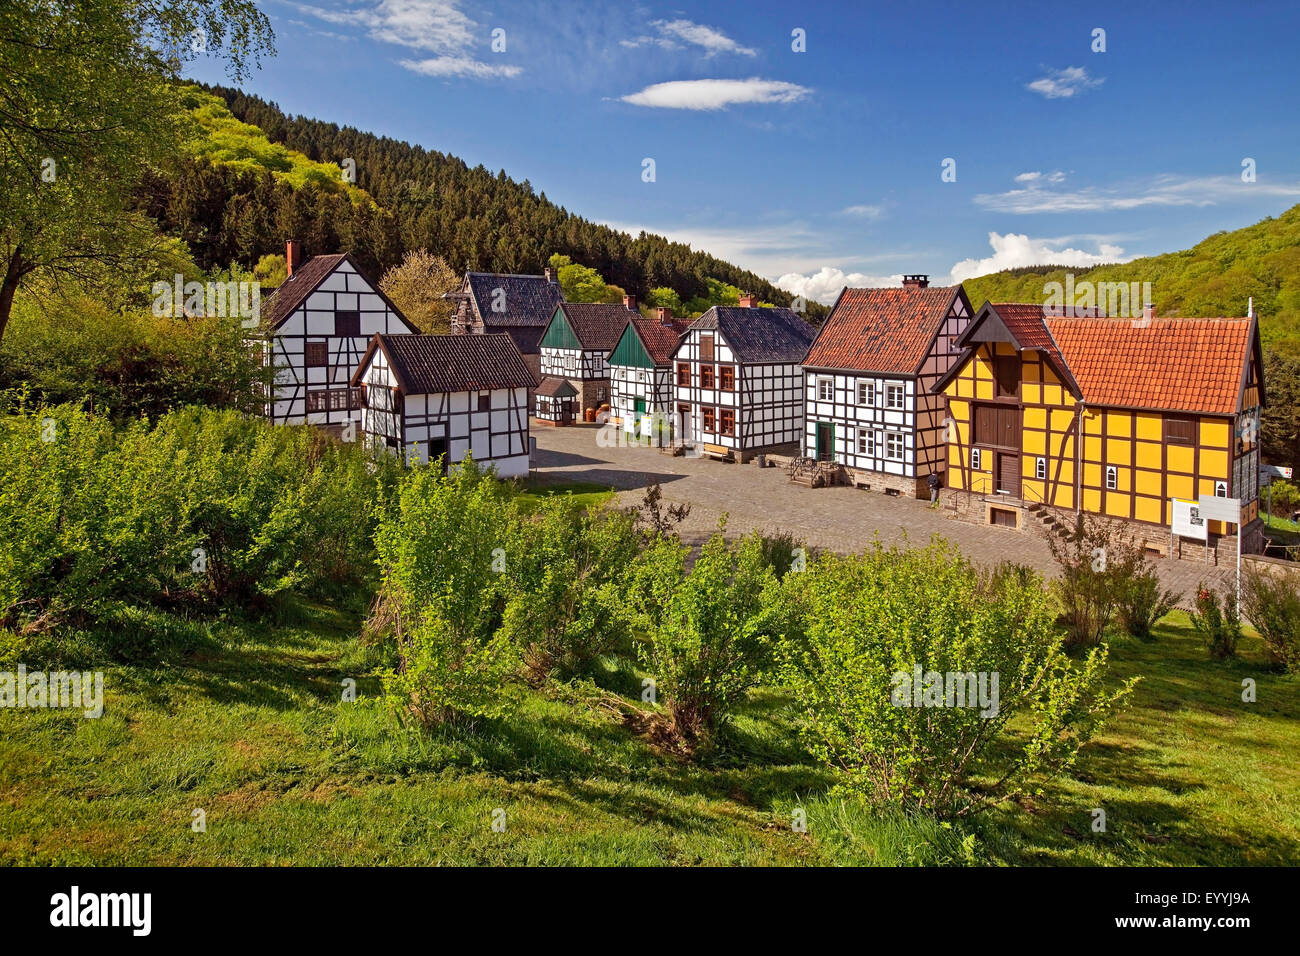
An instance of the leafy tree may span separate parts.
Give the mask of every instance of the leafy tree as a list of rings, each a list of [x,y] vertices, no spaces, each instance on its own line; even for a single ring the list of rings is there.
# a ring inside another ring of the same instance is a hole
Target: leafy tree
[[[443,298],[444,294],[458,288],[462,278],[441,258],[421,249],[408,252],[401,264],[387,271],[380,281],[380,288],[397,306],[406,317],[424,333],[444,333],[450,331],[450,320],[455,311],[455,303]]]
[[[1059,574],[1050,585],[1060,601],[1070,644],[1080,647],[1090,647],[1100,643],[1114,619],[1126,581],[1125,575],[1131,559],[1131,544],[1118,524],[1101,517],[1080,512],[1068,528],[1063,522],[1055,525],[1046,537],[1049,549],[1059,568]]]
[[[155,240],[147,222],[129,213],[128,202],[146,167],[166,163],[182,140],[182,123],[176,91],[170,84],[185,61],[202,52],[224,56],[236,77],[273,47],[268,17],[250,0],[195,0],[182,4],[150,0],[78,0],[66,4],[45,0],[16,0],[0,6],[0,178],[6,185],[0,193],[0,339],[8,323],[16,292],[22,284],[40,275],[90,284],[103,272],[138,258]]]
[[[287,278],[287,262],[284,254],[265,254],[258,259],[253,271],[255,276],[260,282],[264,290],[272,290],[278,288]]]

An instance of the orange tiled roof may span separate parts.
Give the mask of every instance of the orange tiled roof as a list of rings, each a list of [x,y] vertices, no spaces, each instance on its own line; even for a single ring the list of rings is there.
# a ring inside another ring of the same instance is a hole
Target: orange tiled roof
[[[803,363],[808,367],[880,372],[911,375],[917,372],[956,292],[955,287],[845,288],[831,313],[825,320]]]
[[[1237,412],[1243,372],[1252,347],[1251,318],[1154,318],[1150,321],[1113,318],[1081,318],[1048,316],[1043,320],[1088,404],[1183,411],[1205,414],[1231,415]],[[1005,319],[1004,306],[994,306]]]

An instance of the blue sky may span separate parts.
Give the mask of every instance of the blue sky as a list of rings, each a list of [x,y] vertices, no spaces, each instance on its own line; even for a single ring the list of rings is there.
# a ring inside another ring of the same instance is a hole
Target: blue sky
[[[644,228],[704,249],[825,302],[844,285],[891,285],[901,273],[922,272],[941,282],[1042,261],[1086,265],[1185,248],[1214,231],[1241,227],[1300,203],[1300,70],[1294,45],[1300,30],[1300,3],[1065,4],[957,3],[884,4],[495,2],[454,0],[259,0],[276,28],[278,53],[244,85],[285,109],[435,148],[530,183],[570,211],[632,232]],[[220,66],[199,62],[190,71],[201,79],[223,82]],[[956,160],[956,181],[941,181],[943,160]],[[1241,181],[1246,158],[1254,160],[1255,182]],[[655,180],[643,182],[644,159],[654,159]],[[804,30],[806,51],[793,50],[795,29]],[[1092,51],[1098,28],[1104,30],[1105,52]]]

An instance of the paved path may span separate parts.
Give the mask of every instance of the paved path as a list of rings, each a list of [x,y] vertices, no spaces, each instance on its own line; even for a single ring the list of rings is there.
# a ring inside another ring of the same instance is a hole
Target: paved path
[[[973,560],[989,564],[1013,560],[1051,576],[1056,569],[1041,531],[1019,531],[962,522],[925,502],[842,486],[816,489],[790,483],[783,468],[770,468],[672,456],[642,447],[600,447],[597,426],[581,425],[566,428],[532,427],[538,446],[533,475],[544,481],[591,481],[620,489],[619,504],[639,504],[645,487],[659,481],[666,502],[689,502],[692,513],[680,529],[684,539],[696,544],[714,530],[725,512],[729,533],[742,534],[756,528],[768,532],[787,531],[806,543],[844,553],[857,552],[878,538],[885,546],[907,542],[924,546],[934,535],[942,535]],[[1221,587],[1232,585],[1233,568],[1175,559],[1156,559],[1155,563],[1165,586],[1181,592],[1187,605],[1201,580],[1214,581]]]

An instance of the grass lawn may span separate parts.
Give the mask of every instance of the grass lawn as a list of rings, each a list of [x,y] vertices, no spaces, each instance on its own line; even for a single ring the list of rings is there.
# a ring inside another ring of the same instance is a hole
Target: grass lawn
[[[152,665],[107,668],[105,714],[95,721],[64,711],[0,710],[0,864],[741,864],[914,863],[1205,864],[1294,863],[1300,856],[1300,681],[1264,671],[1257,641],[1243,640],[1243,660],[1212,664],[1181,614],[1167,619],[1153,645],[1125,639],[1113,645],[1113,677],[1142,676],[1132,704],[1081,757],[1070,778],[1054,782],[1038,797],[955,828],[897,818],[824,796],[830,776],[811,763],[789,730],[779,692],[756,691],[710,761],[697,767],[656,751],[618,718],[617,698],[639,702],[640,671],[613,658],[590,680],[536,691],[520,686],[514,716],[464,732],[425,736],[401,729],[375,699],[377,683],[364,675],[375,663],[355,641],[356,617],[310,605],[280,625],[191,624],[158,619],[174,631],[168,651]],[[340,702],[341,681],[358,677],[359,703]],[[1241,680],[1258,682],[1258,703],[1241,702]],[[1107,811],[1106,833],[1091,832],[1092,810]],[[807,811],[806,833],[790,827],[797,806]],[[206,812],[206,833],[190,828],[195,808]],[[496,810],[504,811],[504,831],[491,827]]]
[[[571,495],[575,503],[583,507],[590,507],[602,504],[614,497],[615,491],[610,486],[588,481],[565,481],[540,479],[536,477],[530,477],[516,482],[519,492],[517,498],[525,508],[533,507],[545,498],[560,495]]]

